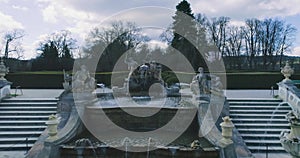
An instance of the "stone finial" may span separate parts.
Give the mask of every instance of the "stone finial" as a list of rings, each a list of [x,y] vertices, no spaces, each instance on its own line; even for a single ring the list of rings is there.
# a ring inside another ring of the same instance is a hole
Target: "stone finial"
[[[291,82],[290,77],[293,73],[294,75],[294,69],[290,67],[292,66],[289,65],[289,62],[287,61],[285,66],[282,68],[281,67],[281,72],[284,76],[286,78],[282,81],[285,82]]]
[[[50,115],[47,122],[46,123],[48,131],[49,137],[48,139],[53,140],[51,139],[56,139],[57,137],[57,127],[59,122],[57,118],[57,116],[52,114],[53,115]]]
[[[228,117],[230,116],[226,116],[222,118],[223,120],[223,121],[220,125],[222,129],[222,134],[223,138],[220,141],[221,147],[223,147],[223,148],[233,143],[233,142],[231,138],[233,134],[232,129],[233,131],[234,126],[230,118]]]
[[[7,80],[4,78],[7,73],[9,72],[9,68],[5,66],[3,59],[2,57],[0,60],[0,80]]]

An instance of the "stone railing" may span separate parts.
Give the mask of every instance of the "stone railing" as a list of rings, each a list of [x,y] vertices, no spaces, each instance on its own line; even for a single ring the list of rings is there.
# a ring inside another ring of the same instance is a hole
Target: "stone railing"
[[[283,82],[278,83],[279,90],[278,92],[279,98],[283,100],[284,102],[288,102],[291,106],[293,110],[293,111],[297,112],[298,116],[300,116],[300,89],[297,88],[292,81],[287,83]]]
[[[299,139],[300,133],[300,123],[299,119],[300,113],[299,115],[300,107],[300,89],[299,89],[295,86],[295,82],[294,82],[288,78],[294,73],[294,70],[289,66],[288,62],[287,62],[284,68],[281,69],[281,73],[285,76],[285,79],[279,83],[278,82],[279,90],[279,98],[280,98],[285,102],[289,103],[291,106],[293,111],[289,112],[286,116],[287,119],[292,130],[288,131],[282,131],[280,137],[280,141],[282,145],[282,146],[288,153],[292,155],[292,157],[300,157],[300,143]]]
[[[282,69],[281,67],[281,73],[284,75],[285,79],[278,83],[279,90],[278,94],[280,99],[281,99],[285,102],[287,102],[291,105],[294,112],[296,112],[296,115],[300,116],[299,114],[300,110],[300,89],[298,89],[295,85],[295,84],[290,78],[290,76],[294,73],[294,69],[292,68],[291,67],[287,61],[286,64]]]

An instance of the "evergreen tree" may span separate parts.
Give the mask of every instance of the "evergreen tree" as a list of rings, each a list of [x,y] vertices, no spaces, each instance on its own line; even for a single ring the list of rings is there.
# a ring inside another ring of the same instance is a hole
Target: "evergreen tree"
[[[202,35],[206,33],[201,29],[198,29],[198,27],[193,14],[189,3],[185,0],[182,0],[176,7],[175,17],[174,15],[173,18],[174,19],[173,26],[173,38],[171,42],[171,46],[176,49],[184,55],[189,61],[195,70],[197,70],[199,66],[206,68],[208,68],[207,67],[204,60],[204,56],[201,55],[197,49],[200,47],[202,51],[206,50],[202,48],[206,47],[207,43],[203,44],[203,41],[207,42],[206,41],[206,40],[201,38],[205,38],[205,34],[204,36]],[[206,52],[202,52],[200,53],[204,53]],[[193,41],[194,43],[191,42]]]
[[[40,63],[39,68],[41,70],[57,70],[59,66],[58,53],[58,51],[54,43],[55,42],[50,42],[50,44],[48,43],[44,44],[44,45],[41,50],[42,52],[39,59],[40,59],[44,62],[42,63]]]

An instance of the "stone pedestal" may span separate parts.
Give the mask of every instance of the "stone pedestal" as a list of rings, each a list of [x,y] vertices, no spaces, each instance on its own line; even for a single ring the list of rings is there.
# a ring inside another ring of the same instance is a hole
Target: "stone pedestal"
[[[5,65],[2,58],[0,60],[0,100],[2,100],[4,98],[9,96],[10,95],[11,85],[12,83],[8,81],[5,79],[5,75],[9,72],[9,70]]]
[[[295,158],[300,158],[300,124],[299,120],[296,115],[292,112],[291,112],[287,114],[287,118],[290,124],[291,129],[290,133],[289,131],[282,131],[281,135],[280,136],[280,141],[284,149]]]
[[[11,89],[11,85],[12,83],[6,80],[0,80],[0,100],[1,100],[6,97],[9,97],[11,93],[10,94]]]

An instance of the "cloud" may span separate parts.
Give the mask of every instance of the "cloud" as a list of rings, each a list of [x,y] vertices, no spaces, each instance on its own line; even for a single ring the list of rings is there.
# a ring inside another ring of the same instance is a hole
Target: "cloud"
[[[8,3],[10,1],[8,0],[0,0],[0,3]]]
[[[2,13],[1,11],[0,14],[0,19],[2,22],[0,24],[0,32],[6,31],[14,29],[22,29],[24,28],[22,24],[19,22],[13,19],[13,17]]]
[[[16,5],[12,5],[12,8],[17,10],[26,11],[28,10],[28,8],[23,6]]]
[[[295,15],[300,13],[299,0],[228,0],[224,1],[214,0],[190,0],[192,8],[193,8],[194,12],[199,13],[204,13],[209,16],[213,17],[226,16],[239,20],[243,20],[246,18],[258,18],[277,17],[281,17]]]
[[[44,0],[38,0],[37,2],[42,12],[44,21],[46,22],[53,23],[57,23],[61,21],[65,21],[69,23],[73,23],[79,21],[93,21],[97,20],[97,19],[93,13],[86,11],[79,10],[75,8],[74,8],[64,1],[52,0],[54,1]]]
[[[172,23],[172,17],[175,12],[175,6],[181,1],[167,0],[131,0],[129,1],[105,0],[36,0],[37,5],[38,5],[43,16],[43,20],[48,23],[58,26],[62,26],[81,38],[85,38],[88,32],[95,26],[106,27],[111,21],[120,20],[135,22],[139,26],[152,26],[163,29]],[[243,25],[243,21],[248,18],[258,18],[279,17],[283,17],[300,14],[300,7],[298,7],[299,0],[228,0],[224,1],[214,0],[188,0],[191,4],[192,9],[194,13],[204,13],[210,17],[214,17],[227,16],[231,18],[231,24],[237,26]],[[144,30],[148,36],[151,33],[157,36],[160,31],[159,29],[155,30],[147,29],[149,30]],[[170,10],[164,12],[163,9],[157,7],[163,7],[170,8]],[[136,7],[145,7],[140,10]],[[104,20],[108,20],[104,23],[100,23]],[[152,8],[148,6],[157,6]]]
[[[300,46],[295,47],[292,51],[291,54],[295,56],[300,56]]]

